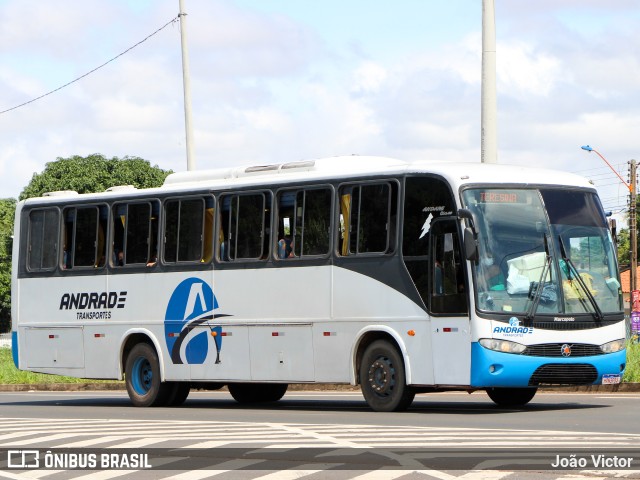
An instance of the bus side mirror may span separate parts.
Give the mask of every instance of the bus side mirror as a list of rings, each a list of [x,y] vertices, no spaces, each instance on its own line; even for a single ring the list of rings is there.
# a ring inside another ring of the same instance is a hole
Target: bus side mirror
[[[476,262],[479,258],[477,237],[474,231],[471,227],[466,227],[464,231],[464,235],[463,240],[466,259],[470,261]]]
[[[478,248],[477,236],[475,229],[474,221],[472,212],[468,209],[458,209],[458,217],[469,221],[470,226],[465,228],[463,240],[466,259],[470,261],[477,261],[479,257]]]

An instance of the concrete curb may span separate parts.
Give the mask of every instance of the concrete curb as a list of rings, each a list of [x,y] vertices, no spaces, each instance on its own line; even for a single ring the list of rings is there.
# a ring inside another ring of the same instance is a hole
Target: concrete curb
[[[12,384],[0,385],[0,392],[60,391],[117,391],[126,389],[124,382],[106,382],[102,383],[89,382],[85,383],[76,383],[60,384],[56,383],[48,384]],[[590,393],[594,394],[609,393],[629,393],[640,392],[640,383],[622,383],[614,385],[598,385],[552,388],[541,389],[541,393]],[[359,387],[346,384],[290,384],[287,391],[360,391]],[[224,386],[222,390],[227,390]]]

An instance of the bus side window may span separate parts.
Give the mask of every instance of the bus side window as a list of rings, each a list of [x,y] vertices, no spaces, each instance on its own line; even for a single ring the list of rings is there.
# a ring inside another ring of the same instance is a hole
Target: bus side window
[[[113,267],[119,267],[124,266],[125,227],[127,215],[127,204],[117,204],[113,210],[112,223],[113,241],[111,262]]]
[[[203,232],[205,216],[205,202],[203,198],[185,198],[187,199],[170,200],[166,202],[165,207],[164,259],[165,263],[188,262],[201,262],[203,258]],[[211,207],[211,219],[213,214]]]
[[[63,227],[63,259],[62,264],[64,269],[70,269],[78,267],[89,267],[98,268],[105,265],[105,236],[108,211],[106,206],[88,206],[86,207],[70,207],[65,209],[63,213],[64,222]]]
[[[56,268],[58,260],[59,216],[59,211],[56,209],[43,209],[39,210],[34,210],[29,213],[29,225],[27,255],[27,266],[29,271],[43,271],[52,270]]]
[[[156,200],[152,202],[140,202],[128,204],[118,204],[114,207],[113,220],[113,236],[112,265],[118,267],[128,265],[153,266],[157,263],[158,247],[158,230],[159,204]]]
[[[277,258],[282,259],[301,258],[307,256],[320,256],[329,254],[330,243],[331,209],[332,191],[328,188],[312,188],[310,189],[292,190],[279,193],[278,198],[278,205]]]
[[[220,260],[225,261],[266,259],[269,250],[271,198],[270,192],[243,194],[224,196],[221,201],[222,219],[219,232],[220,250]]]
[[[366,254],[375,253],[382,254],[391,252],[395,249],[396,237],[397,197],[397,184],[388,182],[353,185],[342,188],[340,194],[340,208],[341,230],[342,234],[340,250],[340,255]]]
[[[301,256],[311,256],[324,255],[328,254],[330,247],[331,215],[331,206],[332,192],[328,188],[308,190],[304,192],[304,203],[301,232],[297,232],[296,241],[299,237],[299,243],[301,247]]]

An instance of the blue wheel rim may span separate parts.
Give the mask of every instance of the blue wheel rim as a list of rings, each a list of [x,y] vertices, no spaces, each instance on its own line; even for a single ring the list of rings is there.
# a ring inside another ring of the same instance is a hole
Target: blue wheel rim
[[[153,374],[150,362],[144,357],[139,357],[135,359],[132,370],[132,377],[131,381],[134,391],[139,395],[144,395],[148,393],[151,388],[153,378]]]

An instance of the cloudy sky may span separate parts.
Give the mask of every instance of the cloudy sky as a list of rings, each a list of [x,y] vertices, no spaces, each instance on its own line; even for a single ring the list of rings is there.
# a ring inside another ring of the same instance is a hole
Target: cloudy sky
[[[191,71],[197,169],[298,160],[343,154],[376,154],[401,158],[479,162],[480,147],[481,0],[185,0]],[[624,209],[626,189],[599,158],[580,149],[586,143],[598,149],[626,178],[628,159],[640,159],[640,0],[496,0],[499,163],[555,167],[592,177],[608,210]],[[0,114],[0,197],[17,196],[33,175],[55,158],[100,153],[108,157],[139,156],[164,169],[185,170],[186,164],[179,24],[174,23],[98,71],[36,102]],[[0,112],[62,86],[130,48],[178,15],[178,0],[0,0]]]

